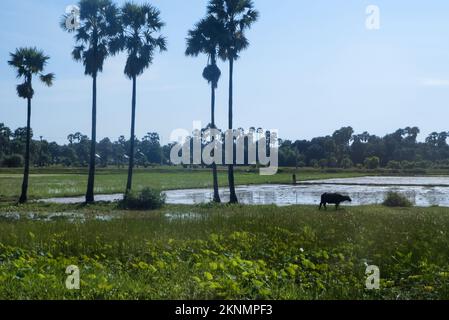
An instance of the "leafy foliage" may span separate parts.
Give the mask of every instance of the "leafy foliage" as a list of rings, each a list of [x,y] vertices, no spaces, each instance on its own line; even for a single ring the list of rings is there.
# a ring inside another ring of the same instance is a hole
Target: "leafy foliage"
[[[395,192],[389,192],[385,198],[383,205],[389,207],[410,207],[413,205],[409,199],[403,195],[400,194]]]
[[[126,194],[124,198],[119,204],[119,206],[126,209],[135,210],[151,210],[160,209],[165,203],[165,195],[161,193],[161,191],[148,188],[144,188],[142,191],[138,192],[131,191]]]
[[[208,6],[208,13],[214,17],[224,25],[225,31],[224,44],[223,48],[220,52],[221,57],[228,60],[232,59],[235,60],[239,58],[239,53],[244,50],[249,46],[249,42],[245,35],[245,31],[251,28],[252,24],[258,20],[259,14],[254,8],[253,0],[211,0]]]
[[[117,46],[117,50],[125,50],[127,54],[127,60],[124,72],[131,79],[142,74],[151,64],[153,60],[155,50],[162,52],[167,50],[167,43],[165,38],[159,34],[164,25],[160,17],[160,11],[149,4],[139,5],[127,2],[121,10],[122,33]]]
[[[194,29],[188,32],[186,55],[189,56],[197,56],[202,53],[208,56],[208,63],[203,72],[203,77],[216,88],[221,75],[221,72],[217,65],[216,60],[217,55],[224,56],[226,31],[223,23],[210,14],[208,16],[197,23]]]
[[[85,68],[85,75],[95,76],[103,70],[104,63],[108,56],[112,55],[118,52],[118,47],[119,37],[121,30],[121,25],[119,17],[119,10],[116,5],[109,0],[82,0],[79,2],[80,14],[80,26],[76,29],[68,29],[66,25],[66,21],[69,17],[65,14],[61,20],[60,25],[62,29],[70,33],[75,33],[74,37],[77,44],[72,52],[72,56],[74,60],[82,62]]]
[[[1,215],[0,224],[0,298],[7,299],[289,299],[449,299],[449,238],[449,217],[446,208],[411,208],[406,210],[378,207],[350,208],[342,214],[316,215],[316,208],[304,207],[245,206],[221,207],[168,207],[158,211],[141,213],[118,211],[107,205],[90,206],[86,208],[35,206],[26,208],[14,207],[8,209],[20,215]],[[366,290],[366,265],[378,265],[381,271],[381,290]],[[70,264],[80,267],[81,290],[67,290],[64,284],[67,276],[64,271]],[[70,218],[51,219],[48,210],[67,213]],[[27,219],[30,209],[35,213],[33,222]],[[117,219],[98,219],[106,214]]]
[[[48,86],[52,86],[55,75],[53,73],[43,74],[43,72],[50,58],[44,54],[44,52],[36,48],[28,47],[16,49],[15,53],[10,53],[11,60],[7,63],[17,70],[17,78],[24,80],[22,84],[17,85],[17,93],[19,97],[26,99],[32,99],[34,95],[34,91],[32,85],[32,79],[33,75],[38,75],[41,81]]]
[[[4,157],[2,161],[2,165],[5,167],[14,168],[21,167],[23,164],[23,156],[19,154],[15,154],[8,156]]]

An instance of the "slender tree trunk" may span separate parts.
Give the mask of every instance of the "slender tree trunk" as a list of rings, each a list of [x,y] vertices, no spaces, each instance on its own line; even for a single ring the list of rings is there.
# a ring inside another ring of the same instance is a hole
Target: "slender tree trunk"
[[[21,203],[26,203],[27,201],[28,182],[29,178],[30,155],[30,151],[31,129],[31,98],[27,98],[27,133],[26,140],[25,161],[24,174],[23,178],[22,189],[21,195],[19,201]]]
[[[230,58],[230,62],[229,65],[230,69],[229,74],[229,120],[229,129],[232,130],[233,128],[233,70],[234,62],[233,58]],[[230,204],[234,204],[238,203],[238,199],[236,195],[235,189],[234,172],[234,168],[233,164],[232,164],[228,166],[228,177],[230,193]],[[234,150],[234,141],[232,147]]]
[[[86,203],[94,203],[94,188],[95,176],[96,154],[96,126],[97,104],[97,77],[96,73],[93,77],[93,87],[92,92],[93,90],[92,105],[92,127],[91,138],[90,157],[89,172],[87,189],[86,196]]]
[[[221,203],[221,200],[219,194],[217,167],[215,161],[212,165],[213,179],[214,196],[213,201],[216,203]],[[212,129],[216,129],[215,120],[215,92],[216,84],[212,82],[211,85],[211,125]],[[215,64],[215,58],[213,58],[211,63]],[[212,143],[215,139],[213,135],[212,139]]]
[[[131,129],[130,147],[128,175],[126,191],[126,195],[127,194],[131,191],[132,187],[132,180],[134,164],[134,158],[135,150],[134,152],[135,144],[135,127],[136,105],[136,76],[134,76],[133,79],[132,103]]]

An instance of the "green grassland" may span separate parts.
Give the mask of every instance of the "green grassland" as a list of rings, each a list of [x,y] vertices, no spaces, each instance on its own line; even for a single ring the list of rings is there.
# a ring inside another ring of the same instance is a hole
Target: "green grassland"
[[[91,206],[34,204],[22,206],[0,204],[0,212],[9,212],[11,216],[0,218],[0,299],[449,299],[449,210],[442,208],[425,208],[391,209],[378,206],[344,208],[340,211],[318,211],[316,207],[304,206],[279,207],[271,206],[167,206],[160,210],[149,212],[119,211],[114,204],[99,204]],[[78,292],[65,289],[65,270],[70,264],[80,267],[81,288]],[[367,264],[379,266],[381,273],[381,289],[370,291],[365,288]],[[80,213],[84,219],[55,218],[44,221],[48,213]],[[99,216],[117,218],[102,221]],[[34,220],[29,220],[30,212],[34,216]]]
[[[36,169],[31,172],[29,184],[29,199],[38,199],[71,196],[80,196],[85,194],[87,182],[87,171],[80,169],[64,169],[50,168],[48,169]],[[137,169],[133,177],[134,185],[134,190],[142,190],[145,186],[163,190],[190,188],[212,188],[212,178],[210,170],[204,169],[193,170],[172,168],[164,169],[157,168],[153,169]],[[110,194],[123,192],[126,186],[127,170],[123,169],[101,169],[97,171],[95,190],[96,194]],[[257,170],[240,169],[236,171],[236,183],[240,185],[274,183],[292,183],[292,170],[285,169],[273,176],[261,176]],[[22,182],[22,173],[18,170],[10,170],[2,169],[0,173],[0,201],[15,201],[19,198]],[[353,177],[366,175],[367,173],[346,171],[338,171],[331,173],[319,170],[304,170],[296,175],[298,180]],[[221,186],[227,186],[227,174],[226,170],[219,170],[219,182]]]
[[[337,212],[333,210],[321,211],[311,206],[291,206],[287,207],[230,205],[166,206],[159,210],[149,212],[120,210],[116,204],[99,203],[92,205],[65,205],[34,203],[16,205],[22,179],[20,170],[1,169],[0,174],[0,299],[449,299],[449,209],[436,207],[396,209],[379,206],[347,207]],[[80,195],[84,194],[87,179],[85,169],[34,169],[30,178],[30,195],[32,199]],[[199,169],[153,168],[136,170],[134,189],[151,188],[168,189],[212,187],[210,171]],[[126,181],[126,171],[122,169],[99,169],[96,179],[96,192],[104,194],[122,192]],[[283,169],[275,176],[262,177],[256,171],[242,168],[236,172],[237,184],[291,183],[293,169]],[[296,172],[299,180],[364,176],[383,172],[303,170]],[[381,273],[381,290],[366,290],[366,265],[378,265]],[[65,288],[66,269],[70,264],[80,267],[81,290],[69,290]],[[220,185],[226,186],[226,170],[219,170]]]

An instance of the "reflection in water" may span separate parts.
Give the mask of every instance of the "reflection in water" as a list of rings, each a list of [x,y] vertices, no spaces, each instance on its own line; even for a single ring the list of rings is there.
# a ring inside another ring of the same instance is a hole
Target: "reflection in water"
[[[325,185],[318,182],[310,182],[304,185],[266,185],[237,187],[236,192],[241,203],[248,204],[260,204],[292,205],[296,204],[319,205],[321,195],[326,192],[330,193],[335,192],[350,195],[353,201],[350,205],[366,205],[382,203],[387,193],[391,191],[401,193],[416,205],[425,207],[437,205],[449,207],[449,178],[437,177],[427,177],[414,180],[416,178],[390,177],[359,178],[327,180]],[[195,204],[208,202],[212,200],[213,195],[209,189],[195,189],[191,190],[184,190],[166,191],[167,202],[171,204]],[[229,192],[225,189],[220,189],[220,195],[224,202],[229,201]],[[417,181],[424,185],[416,185]],[[336,182],[331,185],[330,181]],[[352,185],[348,183],[356,183]]]

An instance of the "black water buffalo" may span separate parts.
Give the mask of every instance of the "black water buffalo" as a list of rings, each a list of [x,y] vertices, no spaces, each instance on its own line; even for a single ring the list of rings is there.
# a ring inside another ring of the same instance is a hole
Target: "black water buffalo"
[[[328,193],[326,193],[321,196],[321,201],[319,209],[321,210],[321,209],[323,205],[326,210],[327,208],[326,204],[335,204],[336,206],[336,210],[338,210],[340,203],[347,201],[352,202],[352,200],[350,197],[339,194],[333,193],[334,194]]]

